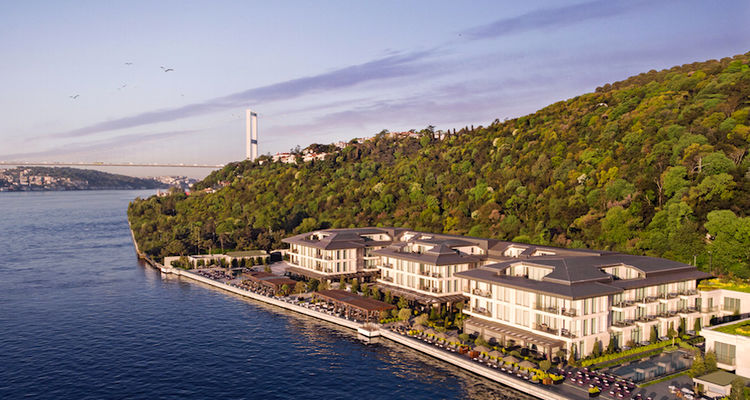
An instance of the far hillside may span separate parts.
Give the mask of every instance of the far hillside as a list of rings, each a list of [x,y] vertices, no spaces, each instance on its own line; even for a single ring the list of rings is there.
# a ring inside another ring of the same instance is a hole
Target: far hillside
[[[169,186],[153,179],[145,179],[87,169],[60,167],[19,167],[0,171],[0,190],[9,191],[67,190],[121,190],[166,188]]]
[[[362,143],[353,142],[325,158],[304,163],[244,162],[231,164],[207,177],[197,188],[221,188],[214,193],[188,196],[179,193],[135,201],[129,206],[129,217],[142,250],[156,256],[201,252],[209,248],[268,249],[280,246],[281,237],[322,227],[392,226],[568,247],[605,249],[663,257],[738,276],[750,277],[750,160],[747,156],[750,130],[750,53],[729,58],[694,63],[659,71],[653,70],[549,106],[527,116],[475,128],[467,127],[438,136],[430,126],[417,137],[380,134]]]

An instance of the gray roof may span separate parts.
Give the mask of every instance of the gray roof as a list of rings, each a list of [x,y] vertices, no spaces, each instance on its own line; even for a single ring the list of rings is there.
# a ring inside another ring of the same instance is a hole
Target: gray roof
[[[481,261],[482,257],[478,255],[472,255],[462,254],[452,249],[445,244],[438,245],[434,248],[421,253],[402,252],[401,250],[404,246],[404,244],[394,245],[373,251],[373,253],[378,255],[403,259],[427,264],[438,265],[447,265],[473,263]]]
[[[564,257],[554,256],[542,256],[525,259],[516,259],[488,265],[472,270],[456,273],[457,276],[543,293],[574,299],[618,293],[630,289],[687,280],[710,278],[710,274],[699,271],[693,266],[665,259],[630,255],[610,252],[585,256]],[[522,277],[508,276],[503,273],[507,268],[518,263],[548,267],[553,270],[539,281]],[[603,267],[626,265],[644,272],[644,277],[635,279],[619,280],[602,271]]]
[[[352,229],[328,229],[305,233],[282,239],[282,242],[292,244],[298,244],[325,250],[331,250],[360,248],[389,245],[392,241],[376,241],[366,240],[360,235],[379,234],[384,233],[394,237],[401,228],[354,228]],[[328,235],[320,240],[311,239],[313,233],[322,233]]]

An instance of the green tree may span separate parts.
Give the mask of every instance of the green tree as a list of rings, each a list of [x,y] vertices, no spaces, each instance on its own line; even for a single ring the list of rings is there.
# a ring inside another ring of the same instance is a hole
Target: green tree
[[[593,345],[592,354],[594,357],[598,357],[601,356],[601,342],[598,340],[596,340]]]
[[[398,301],[397,303],[397,307],[400,309],[406,308],[409,306],[408,301],[405,297],[401,296]]]
[[[342,276],[339,281],[339,286],[337,287],[341,290],[345,290],[346,288],[346,283],[343,277],[344,276]]]
[[[718,370],[716,354],[712,351],[707,351],[704,356],[705,372],[707,374]]]
[[[356,294],[357,293],[359,292],[360,287],[359,282],[357,278],[355,278],[352,280],[351,287],[351,292]]]
[[[404,321],[408,321],[411,315],[411,309],[407,308],[403,308],[399,310],[398,315],[398,319]]]
[[[688,375],[693,378],[705,375],[706,373],[706,367],[704,359],[700,353],[695,355],[691,368],[688,370]]]
[[[651,344],[657,343],[659,339],[658,334],[658,332],[656,326],[652,326],[652,328],[650,332],[650,336],[649,340]]]
[[[745,381],[741,378],[737,377],[731,381],[731,386],[729,399],[733,400],[746,400],[745,393]]]
[[[305,284],[303,282],[299,281],[295,284],[294,289],[294,293],[300,294],[305,292],[306,290]]]

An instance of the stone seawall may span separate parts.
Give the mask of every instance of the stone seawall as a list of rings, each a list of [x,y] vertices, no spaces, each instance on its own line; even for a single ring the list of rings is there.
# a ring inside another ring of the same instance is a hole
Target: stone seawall
[[[381,329],[381,336],[403,345],[459,367],[463,369],[491,380],[505,385],[528,394],[542,399],[559,400],[567,400],[571,398],[546,389],[542,386],[513,378],[504,373],[490,369],[469,359],[465,356],[452,353],[448,353],[432,345],[426,344],[416,339],[405,337],[395,332],[385,329]]]
[[[230,292],[259,301],[303,314],[309,316],[327,321],[345,327],[356,330],[364,325],[357,322],[337,317],[331,315],[306,308],[301,306],[258,294],[213,280],[184,270],[170,268],[169,272],[195,280]]]

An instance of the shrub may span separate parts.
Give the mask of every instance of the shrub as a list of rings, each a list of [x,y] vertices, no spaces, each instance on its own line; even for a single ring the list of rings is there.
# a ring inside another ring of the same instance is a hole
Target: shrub
[[[459,335],[459,339],[460,339],[462,343],[466,343],[469,341],[470,337],[471,336],[466,333],[463,333]]]
[[[551,367],[552,366],[550,361],[545,359],[546,360],[542,360],[539,364],[539,370],[540,368],[543,372],[547,372]]]
[[[402,309],[398,311],[398,318],[403,321],[407,321],[411,315],[411,310],[407,308],[402,308]]]
[[[428,316],[425,314],[419,314],[414,320],[415,324],[423,325],[427,325],[428,320]]]

